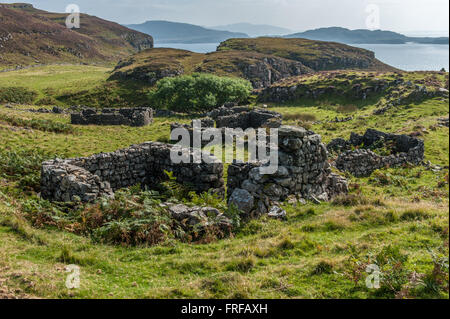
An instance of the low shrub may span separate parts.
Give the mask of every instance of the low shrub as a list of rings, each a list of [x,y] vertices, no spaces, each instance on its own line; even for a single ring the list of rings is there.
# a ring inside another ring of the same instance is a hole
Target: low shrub
[[[344,104],[346,105],[341,105],[337,107],[337,112],[344,113],[352,113],[357,111],[358,109],[359,108],[355,105],[351,104]]]
[[[317,117],[313,114],[307,113],[293,113],[289,114],[286,114],[283,118],[284,120],[289,121],[294,121],[309,122],[313,122],[317,121]]]
[[[311,275],[315,275],[330,274],[333,272],[333,264],[328,261],[324,260],[322,260],[315,266],[311,273]]]
[[[346,276],[350,279],[357,285],[364,280],[366,285],[370,274],[377,280],[373,282],[374,288],[371,292],[376,296],[381,297],[383,296],[391,298],[402,291],[403,287],[409,282],[409,271],[405,268],[405,264],[408,260],[408,256],[401,253],[398,247],[388,246],[383,247],[378,253],[361,256],[355,247],[351,245],[350,249],[351,255],[347,261],[347,269]],[[379,280],[379,287],[376,286]]]
[[[21,87],[3,87],[1,88],[0,89],[0,103],[7,103],[28,104],[32,104],[38,95],[37,92],[29,90],[29,89]]]
[[[427,212],[423,210],[418,209],[414,209],[412,210],[408,210],[402,213],[401,217],[399,218],[403,221],[411,221],[424,220],[430,218],[430,214]]]
[[[378,253],[371,253],[363,255],[359,252],[355,246],[349,246],[350,256],[346,262],[346,276],[357,285],[362,281],[367,285],[370,273],[379,279],[379,287],[375,287],[369,291],[372,297],[395,298],[399,299],[410,298],[433,298],[445,296],[448,298],[449,284],[448,242],[436,251],[429,250],[431,257],[431,269],[424,273],[420,273],[407,268],[408,256],[401,252],[399,248],[391,245],[383,247]],[[367,272],[370,268],[371,272]]]
[[[14,117],[9,116],[5,114],[0,114],[0,121],[3,121],[13,126],[21,127],[39,130],[41,131],[48,132],[66,134],[70,134],[75,132],[73,127],[70,125],[65,123],[57,122],[49,120],[37,119],[26,119]]]
[[[252,257],[244,257],[246,258],[242,258],[236,259],[230,262],[226,265],[226,270],[229,271],[234,271],[243,273],[247,273],[251,271],[254,267],[256,262],[254,258]]]
[[[58,101],[53,97],[48,96],[40,99],[36,102],[36,105],[41,106],[57,105],[58,103]]]
[[[188,113],[211,110],[228,102],[234,102],[239,103],[247,101],[252,91],[252,87],[249,81],[237,78],[223,77],[207,74],[194,74],[182,76],[162,79],[156,84],[156,90],[149,93],[149,98],[152,104],[163,108],[167,107],[169,109],[177,112]]]
[[[365,197],[360,194],[346,194],[338,196],[337,197],[333,199],[332,204],[335,206],[342,206],[351,207],[361,205],[365,205],[369,204],[369,200]]]
[[[115,199],[102,199],[92,204],[82,204],[73,203],[59,204],[37,199],[28,200],[22,204],[27,219],[31,221],[34,226],[39,227],[50,225],[78,234],[90,237],[95,243],[116,244],[127,246],[148,245],[156,245],[176,239],[186,242],[210,242],[218,238],[222,238],[230,234],[231,230],[224,230],[217,223],[216,218],[209,218],[206,224],[192,226],[183,221],[179,222],[171,217],[167,207],[161,205],[163,201],[177,202],[176,198],[168,198],[156,191],[144,191],[137,186],[115,192]]]
[[[38,192],[40,187],[40,173],[42,162],[43,162],[56,156],[47,153],[39,149],[29,150],[24,150],[12,151],[4,149],[0,149],[0,177],[18,181],[19,188],[23,190],[33,190]]]

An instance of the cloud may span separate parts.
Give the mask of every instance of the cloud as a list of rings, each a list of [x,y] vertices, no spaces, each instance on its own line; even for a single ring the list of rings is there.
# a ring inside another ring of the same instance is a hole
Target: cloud
[[[327,0],[94,0],[27,0],[37,7],[46,10],[57,12],[64,12],[67,5],[73,3],[79,5],[81,11],[120,23],[139,23],[149,20],[168,20],[192,23],[202,25],[216,25],[243,22],[272,24],[299,31],[314,28],[328,26],[340,26],[352,28],[365,28],[365,23],[367,16],[365,9],[368,4],[377,4],[380,8],[380,20],[382,28],[396,31],[411,30],[448,30],[449,18],[449,4],[448,0]]]

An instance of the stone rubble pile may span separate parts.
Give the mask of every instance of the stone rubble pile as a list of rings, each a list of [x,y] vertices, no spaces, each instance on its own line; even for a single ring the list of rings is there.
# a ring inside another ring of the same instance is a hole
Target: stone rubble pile
[[[232,227],[232,221],[217,209],[209,207],[198,207],[200,206],[189,207],[183,204],[176,204],[167,206],[171,217],[181,223],[185,223],[189,227],[205,228],[211,225],[212,222],[222,230],[225,231],[230,231]]]
[[[438,119],[438,126],[443,127],[449,127],[449,119],[448,117],[446,118],[442,118]]]

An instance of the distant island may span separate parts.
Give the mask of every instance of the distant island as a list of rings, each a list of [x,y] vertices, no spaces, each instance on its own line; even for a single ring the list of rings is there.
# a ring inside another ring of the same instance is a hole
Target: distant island
[[[329,28],[321,28],[304,32],[291,34],[283,37],[288,38],[303,38],[312,40],[329,41],[339,42],[349,44],[403,44],[408,43],[431,44],[449,44],[449,37],[410,37],[394,32],[390,31],[374,30],[374,31],[362,29],[356,30],[351,30],[339,27],[331,27]]]
[[[166,21],[148,21],[141,24],[136,24],[126,25],[128,28],[148,34],[153,36],[156,43],[184,43],[188,44],[199,43],[218,43],[226,40],[230,38],[248,38],[249,36],[244,33],[208,29],[200,26],[185,23],[181,23]]]

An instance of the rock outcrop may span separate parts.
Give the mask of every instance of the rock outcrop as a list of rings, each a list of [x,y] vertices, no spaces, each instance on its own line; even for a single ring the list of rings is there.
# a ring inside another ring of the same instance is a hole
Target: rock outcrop
[[[449,118],[442,118],[438,119],[438,126],[445,127],[449,127]]]
[[[194,228],[198,231],[201,231],[205,229],[210,226],[212,222],[221,230],[225,232],[230,232],[233,226],[231,220],[218,210],[214,208],[210,207],[200,207],[196,206],[192,207],[189,207],[183,204],[173,204],[168,206],[169,214],[170,212],[171,217],[183,225],[190,230],[189,228]]]
[[[313,73],[314,71],[303,64],[297,61],[292,60],[271,55],[267,55],[255,53],[228,51],[221,51],[207,54],[202,64],[196,68],[196,72],[219,73],[224,71],[228,72],[231,71],[250,81],[254,89],[261,89],[267,87],[280,80],[288,77],[297,76],[305,74]],[[227,61],[228,63],[222,66],[217,62],[218,60]]]
[[[309,77],[299,78],[292,78],[281,81],[260,91],[257,98],[261,102],[266,102],[283,103],[298,100],[302,98],[313,99],[319,99],[326,96],[345,97],[353,99],[364,100],[370,97],[385,92],[388,88],[398,86],[398,80],[371,79],[369,83],[357,83],[353,84],[351,80],[345,81],[339,81],[339,86],[332,81],[333,77],[339,77],[338,73],[334,72],[325,72],[321,76],[330,76],[330,83],[327,87],[320,82],[315,83],[314,78],[310,84],[305,80]],[[344,71],[342,74],[345,75]]]

